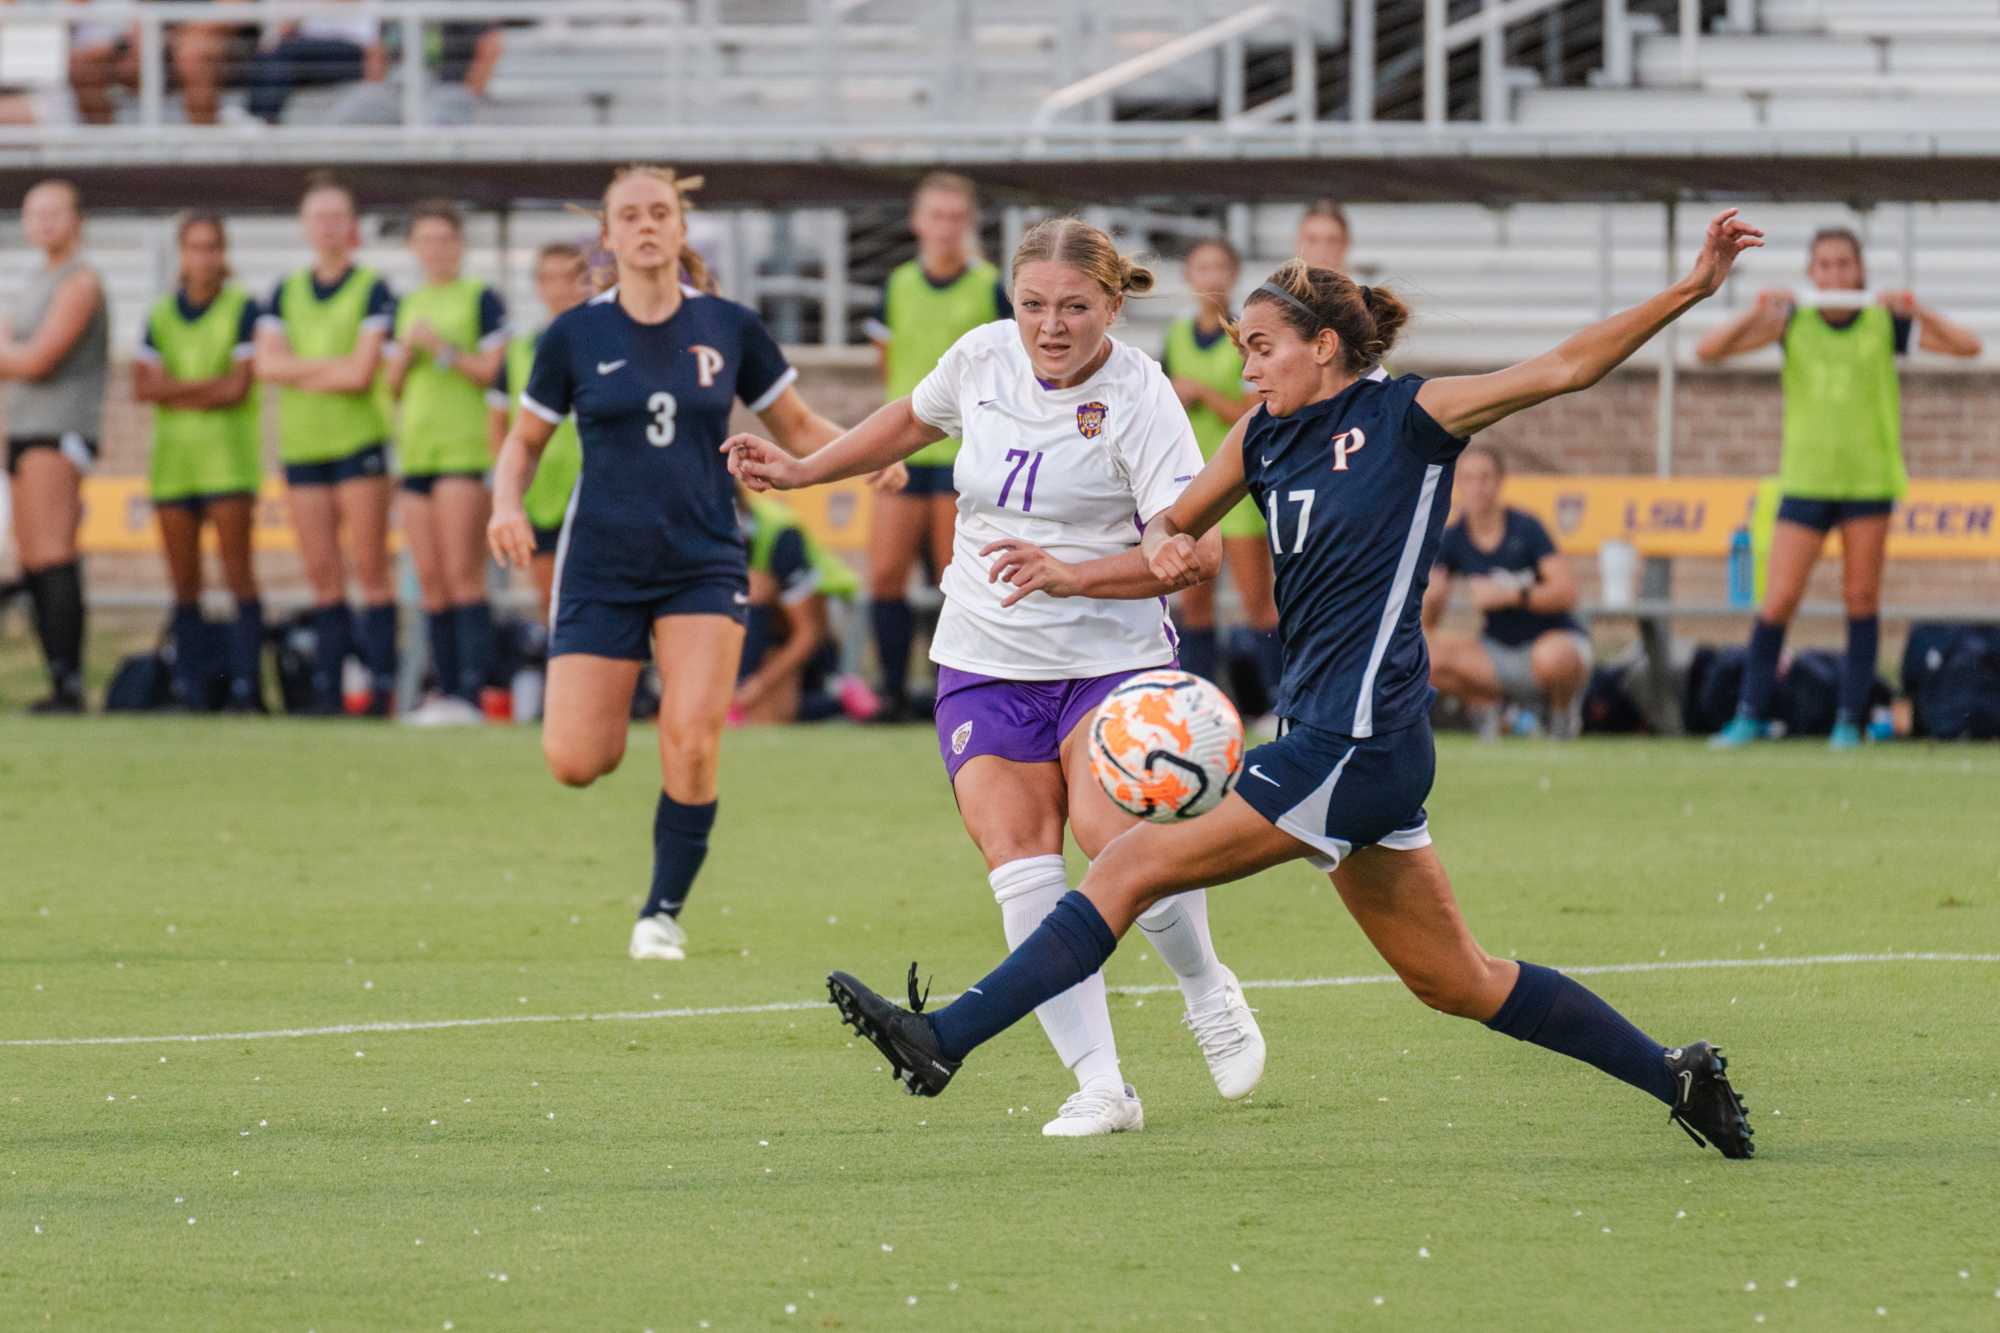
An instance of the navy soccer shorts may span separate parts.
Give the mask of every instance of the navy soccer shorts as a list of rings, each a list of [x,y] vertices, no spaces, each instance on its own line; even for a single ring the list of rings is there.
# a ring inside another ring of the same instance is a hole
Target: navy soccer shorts
[[[1435,751],[1430,724],[1427,720],[1361,740],[1285,721],[1280,738],[1249,750],[1236,790],[1257,813],[1316,851],[1307,860],[1317,869],[1332,871],[1351,851],[1372,845],[1397,850],[1415,850],[1431,844],[1424,804],[1435,775]]]
[[[1849,520],[1885,516],[1893,511],[1894,501],[1889,499],[1833,500],[1787,495],[1782,497],[1777,516],[1779,520],[1795,523],[1825,534]]]
[[[691,583],[641,600],[627,601],[595,600],[568,595],[559,596],[554,611],[549,657],[573,653],[644,662],[652,659],[651,633],[655,621],[664,617],[690,615],[722,615],[746,625],[749,611],[747,584],[743,580],[724,577]]]

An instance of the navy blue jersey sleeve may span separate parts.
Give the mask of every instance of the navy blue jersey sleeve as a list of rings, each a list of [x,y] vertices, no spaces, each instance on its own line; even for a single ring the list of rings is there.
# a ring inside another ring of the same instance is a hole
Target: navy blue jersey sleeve
[[[275,284],[268,299],[260,308],[260,322],[269,322],[282,327],[284,317],[283,308],[283,297],[287,280],[281,277]]]
[[[1557,553],[1557,548],[1546,528],[1534,514],[1519,510],[1509,510],[1520,536],[1521,548],[1528,561],[1527,569],[1531,572],[1538,571],[1543,559]]]
[[[479,302],[478,319],[479,345],[484,348],[505,337],[506,313],[504,302],[496,290],[489,286],[481,289]]]
[[[994,286],[994,300],[997,319],[1012,319],[1015,314],[1009,297],[1006,291],[1003,280],[996,278]]]
[[[1455,574],[1462,572],[1466,567],[1464,556],[1464,524],[1462,520],[1447,527],[1441,536],[1434,561],[1434,567]]]
[[[156,364],[159,360],[159,349],[153,331],[151,318],[148,318],[142,328],[142,336],[138,355],[140,360]]]
[[[396,313],[396,301],[385,280],[377,278],[369,293],[365,313],[360,327],[364,331],[379,329],[385,332],[393,329]]]
[[[762,412],[772,405],[797,376],[796,370],[790,366],[776,342],[754,312],[742,308],[740,345],[742,360],[736,383],[737,396],[753,412]]]
[[[254,297],[246,295],[239,320],[235,353],[239,359],[249,357],[252,353],[256,328],[262,312],[260,305]]]
[[[1909,352],[1913,326],[1913,320],[1896,316],[1893,321],[1893,342],[1894,352],[1898,355],[1905,355]]]
[[[542,336],[538,342],[526,385],[521,388],[521,407],[553,425],[558,425],[572,411],[575,388],[566,321],[559,318]]]
[[[804,535],[799,529],[791,528],[780,534],[771,546],[769,571],[778,585],[781,602],[790,605],[804,599],[817,589],[818,571],[811,562]]]
[[[1456,458],[1469,443],[1469,439],[1450,435],[1417,401],[1417,395],[1424,382],[1424,377],[1412,373],[1389,380],[1388,388],[1400,404],[1400,410],[1393,414],[1402,421],[1401,435],[1407,445],[1431,462],[1445,462]]]

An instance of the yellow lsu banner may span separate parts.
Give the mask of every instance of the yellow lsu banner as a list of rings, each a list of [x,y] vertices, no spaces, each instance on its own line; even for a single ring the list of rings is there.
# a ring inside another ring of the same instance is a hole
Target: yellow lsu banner
[[[146,478],[129,476],[102,476],[85,479],[83,490],[83,514],[80,543],[86,554],[146,554],[160,549]],[[784,497],[813,538],[830,550],[852,555],[865,549],[872,496],[863,482],[856,480],[789,494]],[[286,513],[283,484],[268,478],[258,498],[253,532],[255,547],[261,551],[296,551],[296,543]],[[212,529],[204,535],[212,543]]]
[[[1606,540],[1624,539],[1648,556],[1726,556],[1736,528],[1754,528],[1753,516],[1760,480],[1736,478],[1666,478],[1534,474],[1508,476],[1502,489],[1506,503],[1536,514],[1565,554],[1591,554]],[[1896,559],[2000,559],[2000,481],[1914,481],[1892,515],[1888,552]]]

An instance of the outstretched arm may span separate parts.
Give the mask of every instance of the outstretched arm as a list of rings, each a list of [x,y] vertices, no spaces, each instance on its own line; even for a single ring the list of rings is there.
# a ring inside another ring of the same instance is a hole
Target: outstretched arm
[[[1982,341],[1976,333],[1920,302],[1911,291],[1884,292],[1879,299],[1897,318],[1915,321],[1919,335],[1919,346],[1922,350],[1962,358],[1978,357],[1982,350]]]
[[[792,490],[879,472],[897,464],[924,446],[945,437],[942,431],[916,417],[908,396],[884,405],[856,426],[801,459],[760,436],[745,434],[734,435],[720,447],[729,459],[729,470],[753,491]]]
[[[488,526],[488,543],[495,560],[503,566],[526,568],[533,560],[533,529],[525,514],[523,498],[556,425],[533,412],[521,411],[501,446],[493,470],[493,510]]]
[[[1545,400],[1589,388],[1630,357],[1655,334],[1720,287],[1740,253],[1763,245],[1763,232],[1738,218],[1734,207],[1717,215],[1709,224],[1702,249],[1688,275],[1649,300],[1580,331],[1550,352],[1494,373],[1428,380],[1417,392],[1416,402],[1452,436],[1467,436]]]
[[[1154,575],[1173,588],[1187,587],[1214,576],[1215,569],[1205,567],[1201,544],[1226,514],[1248,493],[1244,477],[1242,443],[1255,410],[1240,416],[1208,462],[1173,505],[1146,524],[1141,548]]]
[[[1696,356],[1705,363],[1715,364],[1733,357],[1750,353],[1778,342],[1782,338],[1793,309],[1793,300],[1790,293],[1782,289],[1767,289],[1759,293],[1755,305],[1703,337],[1696,345]]]

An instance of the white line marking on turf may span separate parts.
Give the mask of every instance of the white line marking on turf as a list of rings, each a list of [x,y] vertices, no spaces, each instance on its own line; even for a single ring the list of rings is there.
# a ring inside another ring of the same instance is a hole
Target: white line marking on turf
[[[0,1048],[112,1046],[228,1042],[388,1033],[406,1033],[516,1025],[585,1022],[628,1022],[754,1015],[815,1010],[828,1003],[823,1000],[700,1007],[376,1022],[209,1033],[0,1039]],[[1806,956],[1652,961],[1560,967],[1571,976],[1655,973],[1746,968],[1788,968],[1891,963],[2000,963],[2000,953],[1919,952],[1851,953]],[[1396,983],[1393,974],[1357,974],[1340,976],[1243,981],[1244,990],[1312,989]],[[1178,991],[1174,983],[1111,987],[1111,994],[1141,996]],[[940,996],[939,1004],[957,996]]]

